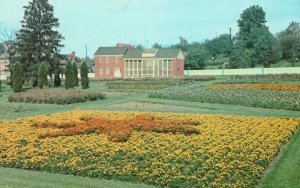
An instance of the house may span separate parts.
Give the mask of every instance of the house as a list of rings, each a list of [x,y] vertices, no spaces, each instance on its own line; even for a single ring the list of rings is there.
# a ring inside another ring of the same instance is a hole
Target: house
[[[4,80],[8,78],[10,74],[9,71],[8,67],[9,65],[9,54],[7,53],[7,49],[6,45],[0,43],[1,46],[0,46],[2,50],[0,52],[0,80]]]
[[[183,52],[179,49],[159,49],[155,48],[149,49],[130,49],[127,47],[99,47],[95,54],[95,79],[118,78],[148,78],[146,77],[155,78],[179,78],[184,76],[184,57]]]
[[[61,54],[59,55],[60,67],[63,71],[65,67],[65,66],[68,62],[75,63],[76,63],[77,67],[79,67],[81,62],[79,58],[77,57],[76,56],[74,51],[70,54]]]

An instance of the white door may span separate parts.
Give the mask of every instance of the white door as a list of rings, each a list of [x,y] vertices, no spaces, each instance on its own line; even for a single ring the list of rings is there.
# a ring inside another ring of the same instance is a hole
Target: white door
[[[116,78],[120,78],[121,76],[121,69],[119,68],[114,68],[114,77]]]

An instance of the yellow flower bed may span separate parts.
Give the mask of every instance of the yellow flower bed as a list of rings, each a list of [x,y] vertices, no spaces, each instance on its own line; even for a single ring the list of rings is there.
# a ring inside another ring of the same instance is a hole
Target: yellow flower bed
[[[255,89],[262,90],[260,89],[269,90],[291,90],[300,91],[300,84],[217,84],[215,85],[211,85],[207,86],[207,88],[214,89],[226,89],[233,88],[250,89]]]
[[[268,165],[282,147],[289,139],[297,129],[300,122],[300,119],[291,119],[269,118],[197,114],[180,114],[133,112],[89,111],[76,110],[58,114],[23,118],[7,121],[0,121],[0,166],[21,168],[93,177],[139,182],[164,186],[177,187],[255,187]],[[200,134],[165,133],[149,132],[134,130],[130,138],[125,142],[114,142],[109,140],[107,135],[94,133],[77,135],[39,138],[38,136],[61,129],[55,128],[33,126],[37,123],[51,123],[78,122],[83,117],[96,117],[116,120],[129,119],[140,115],[154,117],[160,120],[184,122],[189,121],[191,126],[198,130]]]

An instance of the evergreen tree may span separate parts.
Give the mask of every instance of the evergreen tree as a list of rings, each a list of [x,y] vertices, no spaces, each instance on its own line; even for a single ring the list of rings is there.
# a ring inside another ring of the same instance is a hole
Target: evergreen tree
[[[44,86],[46,86],[48,85],[47,72],[47,66],[45,62],[44,62],[40,64],[38,71],[38,86],[41,90]]]
[[[16,54],[18,54],[17,58],[22,64],[24,75],[24,79],[32,81],[32,85],[36,87],[37,83],[38,71],[39,63],[44,61],[48,63],[49,70],[48,71],[50,78],[55,71],[59,67],[57,59],[57,56],[59,52],[59,48],[63,46],[60,43],[63,38],[58,31],[54,30],[54,29],[59,27],[58,19],[54,17],[54,10],[53,6],[48,3],[48,0],[32,0],[25,8],[24,16],[22,22],[22,26],[21,30],[17,33],[16,46]]]
[[[81,72],[80,70],[81,78],[81,83],[82,89],[86,89],[89,88],[89,84],[88,71],[88,67],[86,63],[87,62],[83,62],[81,66]]]
[[[68,62],[65,66],[65,87],[66,89],[73,88],[74,84],[73,78],[74,78],[73,70],[73,66],[72,66],[71,62]]]
[[[73,79],[74,83],[73,86],[76,87],[74,86],[79,86],[79,84],[78,71],[76,63],[73,63],[73,74],[74,78]]]
[[[13,88],[14,92],[21,92],[23,84],[23,79],[22,66],[20,62],[16,62],[13,66]]]

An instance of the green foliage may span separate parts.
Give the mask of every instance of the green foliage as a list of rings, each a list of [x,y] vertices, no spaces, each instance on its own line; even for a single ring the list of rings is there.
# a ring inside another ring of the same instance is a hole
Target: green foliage
[[[0,55],[4,53],[5,52],[5,48],[3,44],[0,43]]]
[[[60,87],[61,85],[61,80],[59,72],[55,72],[54,77],[54,86],[56,87]]]
[[[239,39],[244,41],[248,41],[249,36],[251,32],[254,28],[258,28],[264,25],[265,25],[266,21],[265,17],[266,13],[264,12],[263,8],[257,5],[252,5],[254,6],[251,6],[245,10],[244,10],[240,16],[240,19],[236,22],[238,22],[239,31],[238,36]]]
[[[206,65],[207,61],[209,57],[209,53],[206,49],[202,48],[202,49],[191,51],[193,52],[188,53],[185,60],[185,69],[204,69]]]
[[[253,46],[253,53],[251,54],[251,58],[255,65],[257,64],[261,64],[265,67],[270,67],[270,65],[275,63],[279,60],[281,53],[280,49],[279,44],[275,37],[271,34],[266,26],[263,26],[259,28],[256,28],[251,32],[249,37],[249,41],[251,41]]]
[[[65,66],[65,87],[66,89],[73,88],[74,86],[74,78],[73,67],[71,62],[68,62]]]
[[[2,85],[2,81],[0,79],[0,93],[1,91]]]
[[[141,44],[139,44],[134,47],[137,49],[145,49],[145,47]]]
[[[39,63],[45,61],[48,63],[49,71],[48,69],[49,75],[52,75],[58,67],[57,55],[60,47],[63,47],[60,43],[63,38],[58,31],[54,30],[54,29],[59,27],[58,19],[54,17],[54,10],[53,6],[48,3],[48,0],[31,0],[28,5],[24,7],[25,11],[24,16],[22,22],[22,27],[16,35],[17,36],[16,43],[16,54],[18,54],[17,58],[22,64],[24,75],[24,79],[28,81],[32,79],[32,85],[35,86],[37,85],[38,69]]]
[[[16,62],[15,64],[14,62],[13,69],[13,88],[14,92],[20,92],[22,91],[23,81],[23,75],[22,66],[20,62]]]
[[[179,41],[180,40],[178,44],[172,45],[171,48],[178,48],[182,50],[183,52],[187,52],[188,50],[188,45],[189,45],[187,40],[182,37],[179,37]]]
[[[38,71],[38,86],[41,90],[44,86],[46,86],[48,85],[47,72],[47,66],[45,62],[44,62],[40,64]]]
[[[155,42],[152,46],[152,48],[162,48],[162,46],[160,44],[156,43]]]
[[[239,31],[235,39],[232,51],[232,60],[229,66],[231,68],[235,68],[254,67],[258,65],[262,65],[265,67],[270,67],[270,65],[276,63],[279,59],[281,55],[280,47],[278,42],[274,36],[270,32],[268,28],[265,24],[266,20],[264,19],[266,14],[260,6],[256,5],[250,7],[243,11],[241,17],[238,21]]]
[[[86,63],[87,62],[83,62],[81,65],[80,71],[81,77],[81,83],[82,89],[86,89],[89,88],[89,83],[88,72],[89,74],[88,69],[88,67]]]
[[[93,101],[103,99],[105,98],[105,95],[99,92],[93,91],[85,91],[74,89],[67,90],[63,89],[34,89],[18,94],[12,95],[8,97],[9,102],[15,102],[34,103],[38,103],[57,104],[62,105],[66,104],[81,103],[79,102]]]
[[[76,63],[73,63],[72,67],[73,69],[73,78],[74,76],[73,81],[73,86],[76,87],[74,86],[79,86],[78,70]]]
[[[285,59],[289,59],[295,61],[298,56],[299,59],[300,55],[300,23],[298,22],[291,22],[288,27],[284,31],[280,32],[277,36],[280,43],[281,47],[283,51],[283,58]]]
[[[228,54],[230,50],[230,35],[228,34],[223,34],[211,40],[206,41],[205,46],[209,52],[210,56],[215,58],[219,55],[222,54]]]

